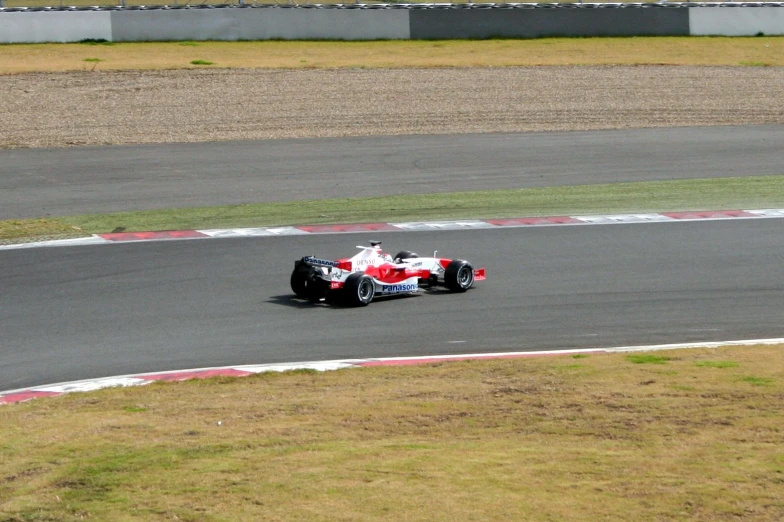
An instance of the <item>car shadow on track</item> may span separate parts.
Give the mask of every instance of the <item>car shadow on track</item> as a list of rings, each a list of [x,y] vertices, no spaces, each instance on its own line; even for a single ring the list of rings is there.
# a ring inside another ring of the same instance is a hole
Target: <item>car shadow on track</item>
[[[330,306],[322,302],[320,303],[313,303],[305,299],[298,298],[293,294],[286,294],[280,295],[271,296],[267,301],[268,303],[300,309],[314,308],[314,306],[327,307]]]
[[[322,308],[346,309],[354,307],[342,304],[338,302],[332,303],[328,303],[321,301],[316,303],[297,297],[294,294],[272,295],[266,302],[277,305],[300,309],[307,309],[315,307]],[[424,292],[415,294],[406,294],[385,296],[373,301],[373,306],[377,303],[400,301],[422,297],[424,295],[442,295],[453,294],[449,291],[444,289],[429,289]]]

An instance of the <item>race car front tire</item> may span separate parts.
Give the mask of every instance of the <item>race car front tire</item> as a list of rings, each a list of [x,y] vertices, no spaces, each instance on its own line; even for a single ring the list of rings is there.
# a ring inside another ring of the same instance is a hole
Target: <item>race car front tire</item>
[[[445,285],[450,291],[457,292],[464,292],[473,286],[474,280],[474,271],[472,265],[468,262],[464,260],[452,260],[445,269],[444,278]]]
[[[375,295],[375,285],[372,278],[361,273],[354,273],[349,276],[346,281],[343,288],[343,294],[344,304],[351,306],[367,306],[373,299]]]

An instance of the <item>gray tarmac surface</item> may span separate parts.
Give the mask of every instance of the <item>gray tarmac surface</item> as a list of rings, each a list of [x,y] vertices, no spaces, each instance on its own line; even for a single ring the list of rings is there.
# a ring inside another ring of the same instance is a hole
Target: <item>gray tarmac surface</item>
[[[5,251],[0,252],[0,351],[0,390],[121,374],[221,365],[515,350],[574,348],[772,337],[784,337],[784,237],[781,219],[704,222],[377,234],[389,251],[403,249],[468,259],[488,269],[488,279],[466,294],[438,293],[379,301],[360,309],[332,308],[293,300],[287,281],[295,258],[311,253],[331,258],[349,255],[369,238],[359,235],[203,240]]]
[[[354,197],[617,182],[783,174],[784,126],[780,125],[660,128],[572,132],[362,137],[92,147],[0,150],[0,220],[9,219],[155,209],[342,197]]]

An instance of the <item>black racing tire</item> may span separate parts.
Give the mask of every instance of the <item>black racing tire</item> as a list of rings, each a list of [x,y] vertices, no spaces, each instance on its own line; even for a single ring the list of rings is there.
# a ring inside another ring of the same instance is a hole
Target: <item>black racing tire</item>
[[[292,273],[290,279],[290,287],[297,297],[304,299],[308,299],[307,285],[310,274],[310,270],[306,269],[303,270],[299,265],[296,265]]]
[[[343,300],[345,305],[350,306],[367,306],[373,299],[375,295],[375,285],[372,278],[361,273],[354,273],[349,276],[343,286]]]
[[[444,278],[445,285],[451,292],[464,292],[473,286],[474,280],[474,271],[472,265],[468,262],[464,260],[452,260],[445,269]]]
[[[400,251],[393,259],[397,262],[406,259],[418,258],[419,257],[416,253],[409,251]]]

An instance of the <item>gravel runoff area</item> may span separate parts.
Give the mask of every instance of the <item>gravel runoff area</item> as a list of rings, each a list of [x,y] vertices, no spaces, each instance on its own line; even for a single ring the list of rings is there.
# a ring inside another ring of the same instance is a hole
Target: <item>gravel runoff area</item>
[[[784,67],[641,66],[572,66],[562,67],[283,70],[279,69],[199,69],[152,71],[41,73],[0,76],[0,148],[180,142],[375,135],[587,130],[616,128],[748,124],[784,124]]]

